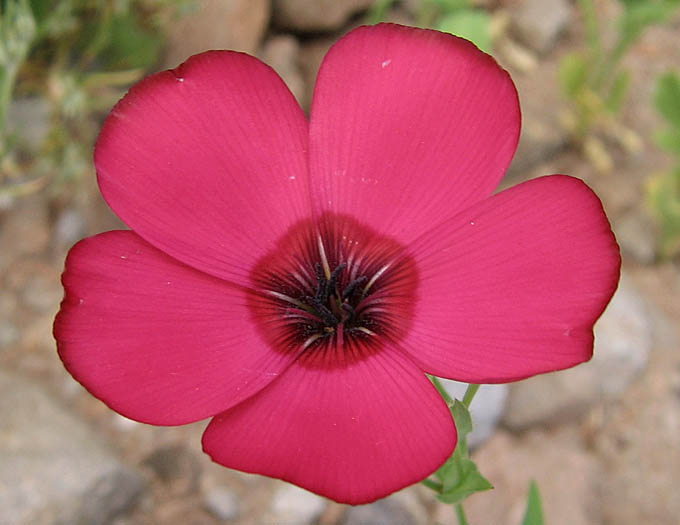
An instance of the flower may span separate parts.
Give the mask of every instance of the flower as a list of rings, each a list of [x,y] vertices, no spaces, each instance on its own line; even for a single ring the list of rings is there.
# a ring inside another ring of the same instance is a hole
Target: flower
[[[132,231],[111,231],[81,241],[69,252],[63,277],[65,297],[54,326],[59,354],[70,374],[114,410],[137,421],[159,425],[179,425],[213,417],[203,436],[203,448],[216,462],[240,470],[284,479],[337,501],[355,504],[369,502],[426,477],[444,462],[457,443],[452,416],[425,373],[476,383],[507,382],[576,365],[592,357],[592,328],[617,286],[620,262],[618,248],[598,198],[579,179],[558,175],[534,179],[492,196],[515,151],[521,126],[517,93],[507,73],[471,43],[444,33],[389,24],[355,29],[330,49],[320,69],[309,121],[279,76],[257,59],[237,52],[213,51],[194,56],[176,69],[155,74],[140,82],[115,106],[103,127],[94,153],[99,185],[105,199]]]

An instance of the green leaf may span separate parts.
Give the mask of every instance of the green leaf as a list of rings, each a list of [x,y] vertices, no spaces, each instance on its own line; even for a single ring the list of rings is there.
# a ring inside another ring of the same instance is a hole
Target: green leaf
[[[435,472],[435,476],[440,480],[442,485],[440,493],[437,497],[443,502],[451,504],[459,502],[473,493],[488,490],[493,488],[492,484],[482,476],[474,462],[468,456],[466,437],[473,429],[472,421],[469,411],[462,402],[456,399],[451,407],[451,411],[455,421],[458,435],[458,444],[452,456]]]
[[[123,69],[146,68],[153,64],[158,57],[161,47],[161,40],[159,35],[155,34],[143,27],[132,12],[126,15],[113,17],[109,28],[110,32],[110,40],[107,46],[101,51],[101,57],[110,67]]]
[[[680,254],[680,165],[675,170],[652,178],[649,183],[647,199],[650,206],[658,217],[661,228],[660,244],[662,256],[669,257]]]
[[[440,31],[447,32],[460,37],[470,40],[480,49],[488,53],[491,51],[490,17],[485,11],[474,9],[460,9],[445,16],[440,20],[436,27]]]
[[[680,127],[660,131],[655,134],[655,139],[660,147],[672,153],[675,153],[680,159]]]
[[[544,525],[544,519],[541,499],[538,487],[535,481],[532,480],[530,484],[527,506],[522,524],[523,525]]]
[[[437,6],[439,8],[445,13],[451,13],[463,9],[469,8],[470,4],[469,0],[426,0]]]
[[[628,2],[626,9],[620,19],[620,37],[622,41],[631,42],[635,40],[648,26],[665,21],[670,15],[675,7],[674,2],[664,1],[653,2],[647,1],[645,2]]]
[[[588,71],[588,64],[583,56],[576,54],[569,54],[560,62],[558,74],[564,93],[571,99],[576,98],[583,89],[586,84]]]
[[[615,78],[613,82],[607,99],[605,105],[607,110],[612,113],[618,113],[621,107],[629,88],[631,81],[631,74],[627,69],[619,73]]]
[[[680,76],[674,72],[667,72],[659,77],[657,81],[656,90],[654,98],[654,102],[659,112],[670,122],[673,127],[680,129]]]
[[[472,431],[473,427],[471,415],[466,406],[460,401],[456,399],[453,404],[451,410],[456,426],[459,441],[466,439],[467,435]]]
[[[450,504],[458,503],[473,493],[492,489],[493,485],[485,478],[481,474],[476,465],[472,460],[455,455],[442,467],[443,483],[442,492],[437,496],[439,500],[445,503]]]

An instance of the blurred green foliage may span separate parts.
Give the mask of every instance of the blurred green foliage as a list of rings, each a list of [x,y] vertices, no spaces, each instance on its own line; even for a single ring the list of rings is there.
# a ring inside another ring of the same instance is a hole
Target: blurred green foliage
[[[48,185],[57,190],[63,183],[72,181],[91,170],[91,153],[98,126],[96,117],[109,109],[120,97],[128,86],[142,77],[158,60],[163,45],[161,28],[192,3],[186,0],[0,0],[0,197],[13,197],[34,191]],[[8,129],[8,112],[12,103],[12,97],[47,102],[49,131],[37,149],[24,143]]]
[[[527,505],[522,523],[522,525],[545,525],[542,502],[537,483],[532,480],[530,484]]]
[[[586,30],[587,45],[585,51],[566,56],[560,66],[560,79],[563,91],[571,104],[572,112],[567,124],[575,142],[582,147],[594,165],[602,171],[611,170],[611,161],[601,140],[601,136],[612,138],[626,149],[633,150],[639,148],[639,140],[633,132],[624,128],[616,119],[625,101],[631,80],[631,72],[621,67],[622,58],[649,26],[667,21],[674,11],[680,4],[680,0],[620,0],[623,10],[614,24],[616,31],[612,45],[604,45],[602,40],[603,22],[597,17],[594,0],[578,0]]]
[[[666,121],[667,126],[658,133],[656,138],[659,145],[675,157],[675,166],[668,172],[657,175],[651,179],[648,189],[648,202],[657,216],[661,226],[660,247],[661,255],[665,257],[676,256],[680,254],[680,74],[673,72],[667,72],[658,78],[654,98],[655,106]]]
[[[417,16],[417,26],[431,28],[465,38],[473,42],[482,50],[489,53],[492,45],[490,16],[487,11],[473,6],[470,0],[421,0]],[[396,0],[379,0],[374,3],[369,17],[372,23],[377,23],[386,19],[389,11]]]

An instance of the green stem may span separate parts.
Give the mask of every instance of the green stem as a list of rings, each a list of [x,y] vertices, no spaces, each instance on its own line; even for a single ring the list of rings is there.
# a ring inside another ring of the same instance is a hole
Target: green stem
[[[459,525],[469,525],[462,503],[456,503],[455,506],[456,513],[458,520]]]
[[[14,65],[10,63],[0,75],[0,159],[4,156],[5,139],[8,109],[11,101],[11,97],[17,73],[17,69]]]
[[[375,24],[382,22],[386,17],[391,7],[395,0],[379,0],[374,3],[369,12],[369,19],[370,23]]]
[[[425,478],[421,483],[431,489],[438,493],[441,493],[443,486],[442,484],[434,480],[429,479]]]
[[[602,48],[600,34],[599,24],[594,4],[592,0],[578,0],[578,3],[583,14],[586,29],[588,44],[590,51],[592,61],[598,68],[602,59]]]
[[[462,402],[465,406],[465,407],[469,409],[471,403],[480,386],[479,384],[474,384],[470,383],[468,386],[463,398]]]
[[[451,406],[454,401],[440,381],[438,377],[434,376],[430,376],[431,381],[437,389],[440,394],[447,404]]]

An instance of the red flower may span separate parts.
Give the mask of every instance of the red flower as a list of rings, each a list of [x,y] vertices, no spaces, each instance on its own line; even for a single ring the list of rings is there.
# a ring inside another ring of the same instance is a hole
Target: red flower
[[[66,295],[53,329],[64,366],[95,396],[126,417],[157,425],[179,425],[214,416],[203,437],[203,448],[218,464],[284,479],[338,501],[356,504],[374,500],[426,477],[450,455],[457,439],[450,412],[424,373],[477,383],[506,382],[587,362],[592,353],[592,328],[618,284],[619,251],[598,198],[578,179],[560,175],[538,178],[492,196],[514,153],[521,125],[516,91],[506,72],[466,40],[433,31],[383,25],[356,29],[330,49],[319,73],[309,122],[281,79],[268,66],[242,53],[215,51],[194,56],[175,70],[158,73],[137,84],[115,107],[104,125],[94,154],[99,184],[106,201],[133,230],[108,232],[80,241],[69,254],[63,279]]]

